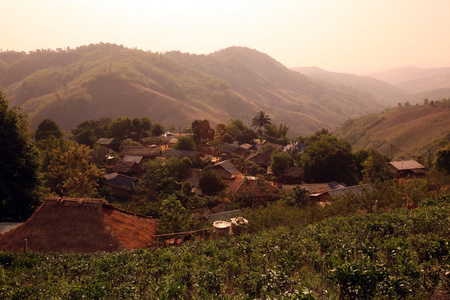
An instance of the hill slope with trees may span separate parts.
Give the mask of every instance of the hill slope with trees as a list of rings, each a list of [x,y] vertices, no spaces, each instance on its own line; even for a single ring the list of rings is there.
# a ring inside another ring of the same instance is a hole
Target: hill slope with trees
[[[334,132],[338,137],[345,139],[354,145],[355,149],[374,148],[382,153],[392,159],[408,159],[426,155],[443,140],[450,141],[450,99],[443,99],[439,101],[433,101],[423,100],[427,104],[411,106],[399,103],[400,107],[393,109],[387,110],[381,113],[369,115],[355,119],[349,119],[336,129]]]
[[[63,130],[70,130],[82,121],[107,117],[127,116],[131,118],[145,116],[164,124],[187,127],[192,119],[208,119],[213,125],[235,119],[250,120],[258,110],[270,111],[274,123],[291,123],[291,134],[310,134],[322,128],[332,128],[348,118],[379,110],[386,105],[381,102],[344,88],[317,81],[288,69],[275,60],[264,54],[248,48],[232,47],[207,55],[196,55],[177,52],[161,53],[146,52],[109,44],[96,44],[73,49],[39,50],[28,53],[7,51],[0,53],[0,88],[15,107],[20,107],[22,113],[27,114],[34,129],[41,120],[49,118],[56,121]]]

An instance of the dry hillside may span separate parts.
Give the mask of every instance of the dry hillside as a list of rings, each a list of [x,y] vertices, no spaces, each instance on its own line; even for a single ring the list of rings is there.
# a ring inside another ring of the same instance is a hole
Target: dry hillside
[[[374,148],[393,159],[403,158],[408,159],[421,155],[425,155],[442,140],[450,140],[450,100],[444,99],[432,104],[422,105],[391,109],[378,114],[372,114],[356,119],[352,119],[348,120],[342,125],[335,130],[335,134],[342,138],[346,139],[354,145],[355,149]]]

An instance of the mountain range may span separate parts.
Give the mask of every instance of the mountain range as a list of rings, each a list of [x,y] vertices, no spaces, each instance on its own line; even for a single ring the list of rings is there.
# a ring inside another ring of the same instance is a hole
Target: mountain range
[[[232,119],[240,119],[249,124],[258,111],[266,111],[274,124],[284,123],[290,126],[290,136],[307,135],[323,128],[332,129],[347,119],[381,110],[408,97],[410,93],[401,88],[374,78],[320,71],[322,77],[300,70],[291,70],[269,56],[256,50],[242,47],[231,47],[206,55],[189,54],[176,51],[161,53],[131,49],[119,45],[99,43],[72,49],[38,50],[27,53],[11,51],[0,52],[0,89],[8,98],[11,106],[20,108],[21,112],[27,114],[33,129],[44,119],[50,118],[56,121],[62,129],[68,131],[83,121],[105,117],[114,118],[120,116],[136,117],[147,116],[154,122],[185,128],[190,126],[194,119],[207,119],[212,124],[227,123]]]

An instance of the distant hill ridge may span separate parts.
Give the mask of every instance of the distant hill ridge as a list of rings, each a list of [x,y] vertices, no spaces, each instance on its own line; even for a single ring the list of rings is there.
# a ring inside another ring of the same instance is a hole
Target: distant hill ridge
[[[352,74],[330,72],[317,67],[298,67],[291,70],[297,71],[311,77],[326,81],[339,86],[346,86],[353,89],[355,93],[360,93],[361,95],[365,95],[381,101],[387,106],[393,105],[400,99],[404,98],[407,94],[399,88],[377,79],[365,76],[359,76]]]
[[[307,135],[323,128],[331,129],[350,117],[381,110],[387,103],[345,86],[339,86],[307,77],[289,69],[267,55],[252,49],[240,47],[231,47],[206,55],[197,55],[178,52],[154,53],[108,44],[94,44],[73,49],[39,50],[27,54],[23,52],[0,52],[0,88],[11,102],[11,106],[20,107],[22,113],[27,113],[34,129],[43,118],[50,118],[56,121],[63,130],[70,130],[84,120],[121,116],[136,117],[147,116],[153,121],[178,127],[190,126],[193,119],[208,119],[213,125],[236,118],[248,123],[257,111],[263,110],[269,114],[274,124],[284,123],[290,126],[290,135]]]

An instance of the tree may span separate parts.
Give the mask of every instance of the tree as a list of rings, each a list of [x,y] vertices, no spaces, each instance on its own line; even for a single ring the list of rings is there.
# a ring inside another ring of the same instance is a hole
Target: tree
[[[39,197],[38,188],[39,184],[38,173],[39,164],[37,151],[31,139],[27,124],[23,116],[13,110],[8,109],[8,101],[0,91],[0,139],[1,143],[0,152],[0,220],[5,221],[25,221],[33,212],[39,204]]]
[[[132,121],[133,129],[131,130],[135,133],[134,134],[137,139],[146,137],[151,129],[152,123],[151,125],[151,120],[147,117],[141,117],[140,119],[135,117]]]
[[[306,179],[313,182],[341,181],[348,184],[352,184],[356,183],[355,176],[356,171],[354,164],[351,146],[348,142],[342,139],[338,139],[330,134],[325,130],[323,130],[308,138],[306,142],[307,147],[306,147],[301,156],[303,172]]]
[[[211,166],[207,166],[202,172],[199,178],[199,186],[205,194],[210,195],[216,194],[225,188],[225,186],[220,177],[212,168]]]
[[[160,123],[157,122],[153,124],[153,127],[151,131],[151,135],[154,136],[159,136],[163,134],[164,132],[164,126]]]
[[[133,123],[131,119],[127,117],[119,117],[115,119],[114,119],[108,127],[109,132],[111,137],[115,138],[121,141],[125,139],[130,137],[133,130]]]
[[[174,145],[175,149],[181,150],[194,151],[195,151],[196,145],[193,138],[190,136],[181,136],[177,138],[177,143]]]
[[[249,128],[244,128],[240,133],[237,138],[237,140],[240,144],[247,143],[253,143],[254,139],[258,137],[257,136],[255,132]]]
[[[110,137],[108,127],[111,122],[111,118],[103,118],[96,120],[91,120],[85,121],[79,124],[78,124],[76,128],[71,130],[72,135],[74,140],[79,144],[83,144],[92,147],[97,140],[102,137]]]
[[[283,172],[284,168],[288,167],[292,165],[292,161],[287,153],[278,151],[273,151],[271,157],[271,168],[274,175],[278,177],[281,176],[282,172]]]
[[[387,180],[392,177],[389,166],[388,162],[388,158],[377,151],[373,149],[368,149],[368,157],[363,161],[362,165],[363,167],[361,172],[363,176],[365,182],[382,182]]]
[[[292,190],[287,189],[281,196],[281,200],[285,202],[286,204],[290,206],[303,207],[311,205],[314,203],[311,199],[309,193],[304,189],[299,186],[295,186]]]
[[[450,143],[442,147],[436,151],[434,164],[437,170],[450,174]]]
[[[192,123],[192,130],[194,139],[196,143],[198,143],[203,139],[213,139],[215,134],[214,129],[210,127],[209,121],[205,119],[206,120],[194,120]]]
[[[266,124],[271,124],[270,120],[271,120],[269,116],[263,111],[259,111],[256,115],[257,116],[253,117],[251,127],[254,127],[257,131],[257,132],[260,137],[261,140],[262,138],[262,130]]]
[[[47,172],[44,174],[45,186],[49,188],[50,192],[60,196],[85,197],[95,197],[97,193],[96,189],[99,181],[103,175],[103,171],[96,166],[90,163],[90,152],[89,147],[76,144],[62,147],[51,150],[51,157],[47,168]]]
[[[162,198],[166,195],[170,195],[180,190],[182,186],[179,181],[188,176],[190,168],[192,165],[192,161],[188,158],[172,157],[166,160],[153,160],[146,164],[145,168],[145,172],[140,181],[137,192],[140,197],[146,197],[151,196],[153,200]]]
[[[41,121],[35,133],[35,138],[36,142],[46,139],[47,139],[51,136],[53,136],[58,139],[59,139],[63,137],[63,133],[60,129],[58,125],[54,120],[48,119],[43,119],[45,120]]]

